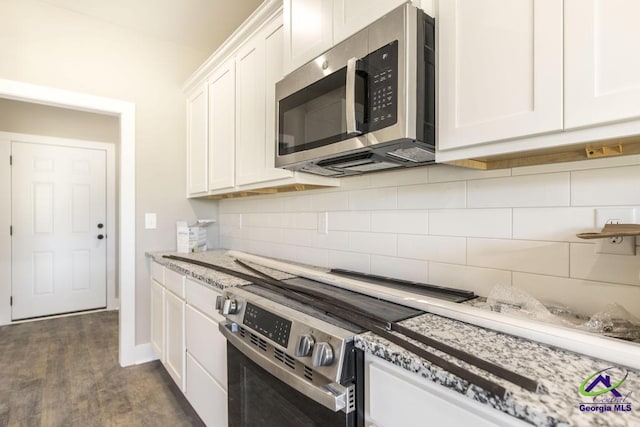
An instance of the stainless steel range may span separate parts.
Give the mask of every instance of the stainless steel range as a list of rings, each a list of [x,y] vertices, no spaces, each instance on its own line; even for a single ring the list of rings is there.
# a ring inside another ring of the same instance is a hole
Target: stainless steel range
[[[220,310],[228,320],[219,327],[227,339],[228,365],[229,426],[246,426],[255,425],[266,426],[343,425],[354,426],[363,425],[363,356],[361,351],[354,348],[354,336],[365,330],[346,320],[330,315],[308,303],[297,301],[275,290],[256,285],[248,285],[224,290]],[[383,313],[389,321],[399,321],[422,313],[417,310],[302,278],[293,278],[282,282],[309,288],[377,313]]]

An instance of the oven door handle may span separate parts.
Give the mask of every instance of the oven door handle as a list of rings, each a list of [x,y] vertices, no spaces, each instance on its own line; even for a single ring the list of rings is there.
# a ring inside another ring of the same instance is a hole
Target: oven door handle
[[[346,109],[346,133],[350,136],[362,135],[362,130],[358,129],[356,117],[355,90],[355,82],[358,58],[354,57],[347,60],[346,80],[346,91],[345,95]]]
[[[238,336],[237,325],[231,322],[220,322],[219,329],[223,335],[227,338],[228,342],[256,364],[286,384],[302,394],[310,398],[323,406],[335,412],[342,410],[345,412],[351,412],[347,405],[349,394],[353,390],[338,383],[327,383],[321,386],[315,385],[295,375],[289,371],[275,364],[261,353],[253,348]]]

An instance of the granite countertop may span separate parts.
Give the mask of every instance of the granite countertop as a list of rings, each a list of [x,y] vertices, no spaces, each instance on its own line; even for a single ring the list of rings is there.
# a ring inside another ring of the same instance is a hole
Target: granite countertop
[[[527,391],[514,384],[427,346],[416,344],[437,355],[501,385],[508,391],[504,398],[495,396],[476,386],[370,332],[356,336],[354,345],[364,351],[381,358],[424,378],[444,386],[524,421],[539,426],[595,426],[628,427],[640,426],[640,402],[635,395],[640,395],[640,371],[628,370],[628,378],[617,389],[623,396],[630,392],[624,404],[631,403],[631,411],[619,412],[580,412],[580,404],[593,402],[593,397],[585,397],[579,394],[579,387],[586,378],[597,372],[612,366],[612,364],[586,356],[433,314],[429,313],[401,322],[404,326],[535,380],[541,384],[541,391],[536,393]],[[219,289],[246,284],[247,281],[192,264],[163,258],[163,255],[178,255],[253,274],[234,262],[225,249],[183,255],[172,252],[153,252],[146,255],[170,269],[194,278]],[[294,277],[289,274],[255,265],[251,265],[278,279]],[[611,392],[600,397],[612,397]],[[612,373],[612,382],[617,379]]]
[[[390,362],[426,379],[442,385],[513,416],[538,426],[640,426],[640,404],[636,396],[640,388],[640,372],[628,370],[629,375],[618,391],[623,395],[632,392],[625,403],[631,403],[633,409],[628,412],[580,412],[579,404],[593,402],[593,397],[586,397],[579,394],[579,387],[587,377],[612,365],[606,362],[568,351],[432,314],[425,314],[402,322],[401,324],[427,336],[516,372],[539,382],[542,390],[536,393],[530,392],[437,350],[421,344],[415,343],[433,353],[505,387],[508,393],[504,399],[492,395],[482,389],[467,382],[370,332],[356,336],[356,347]],[[613,393],[607,393],[603,397],[610,398]]]
[[[227,255],[227,250],[221,249],[197,253],[155,252],[147,252],[147,256],[151,257],[155,261],[169,269],[193,278],[221,290],[230,287],[249,284],[250,282],[227,274],[193,264],[165,258],[164,255],[173,255],[183,257],[216,265],[248,274],[255,275],[255,273],[250,271],[235,263],[234,258]],[[279,280],[294,277],[291,275],[280,271],[267,268],[247,262],[253,267]]]

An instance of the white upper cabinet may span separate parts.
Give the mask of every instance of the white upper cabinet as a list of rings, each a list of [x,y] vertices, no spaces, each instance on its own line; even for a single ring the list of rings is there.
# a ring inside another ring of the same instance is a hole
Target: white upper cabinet
[[[284,64],[285,74],[292,71],[311,60],[332,46],[333,40],[333,0],[284,0],[284,35],[285,41]]]
[[[276,130],[276,107],[275,84],[284,77],[284,32],[282,2],[277,0],[266,0],[258,8],[186,82],[188,120],[187,151],[187,197],[223,197],[229,194],[245,195],[323,187],[335,187],[341,185],[338,179],[275,168]]]
[[[640,26],[637,21],[640,14],[640,3],[636,0],[565,0],[565,128],[574,128],[640,117],[640,56],[636,53],[640,42]]]
[[[402,4],[406,3],[408,0],[333,0],[333,44],[336,44],[344,40],[351,35],[362,29],[379,18]]]
[[[554,0],[447,0],[438,2],[439,55],[438,148],[444,150],[530,135],[562,130],[562,43],[562,2]]]
[[[284,0],[284,74],[288,74],[375,21],[402,4],[409,2],[409,0]],[[425,7],[433,9],[431,0],[425,1],[414,0],[415,7]],[[432,9],[426,11],[432,14]]]
[[[208,83],[209,91],[209,134],[208,141],[209,163],[209,173],[208,190],[217,190],[233,188],[235,184],[235,122],[236,117],[235,110],[235,60],[231,58],[223,63],[212,75]]]
[[[207,88],[206,84],[200,84],[187,100],[187,192],[189,196],[194,196],[206,194],[207,190],[207,172],[208,168],[207,161]]]
[[[275,168],[275,83],[282,78],[282,20],[280,15],[269,22],[266,27],[248,41],[236,54],[236,69],[237,73],[236,88],[236,149],[237,185],[248,184],[293,176],[292,172]]]

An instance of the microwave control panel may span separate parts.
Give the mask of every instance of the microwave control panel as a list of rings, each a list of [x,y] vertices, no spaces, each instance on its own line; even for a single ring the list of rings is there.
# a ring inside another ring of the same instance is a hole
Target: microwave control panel
[[[398,41],[395,41],[367,55],[369,98],[369,131],[374,131],[397,123],[397,87]]]

